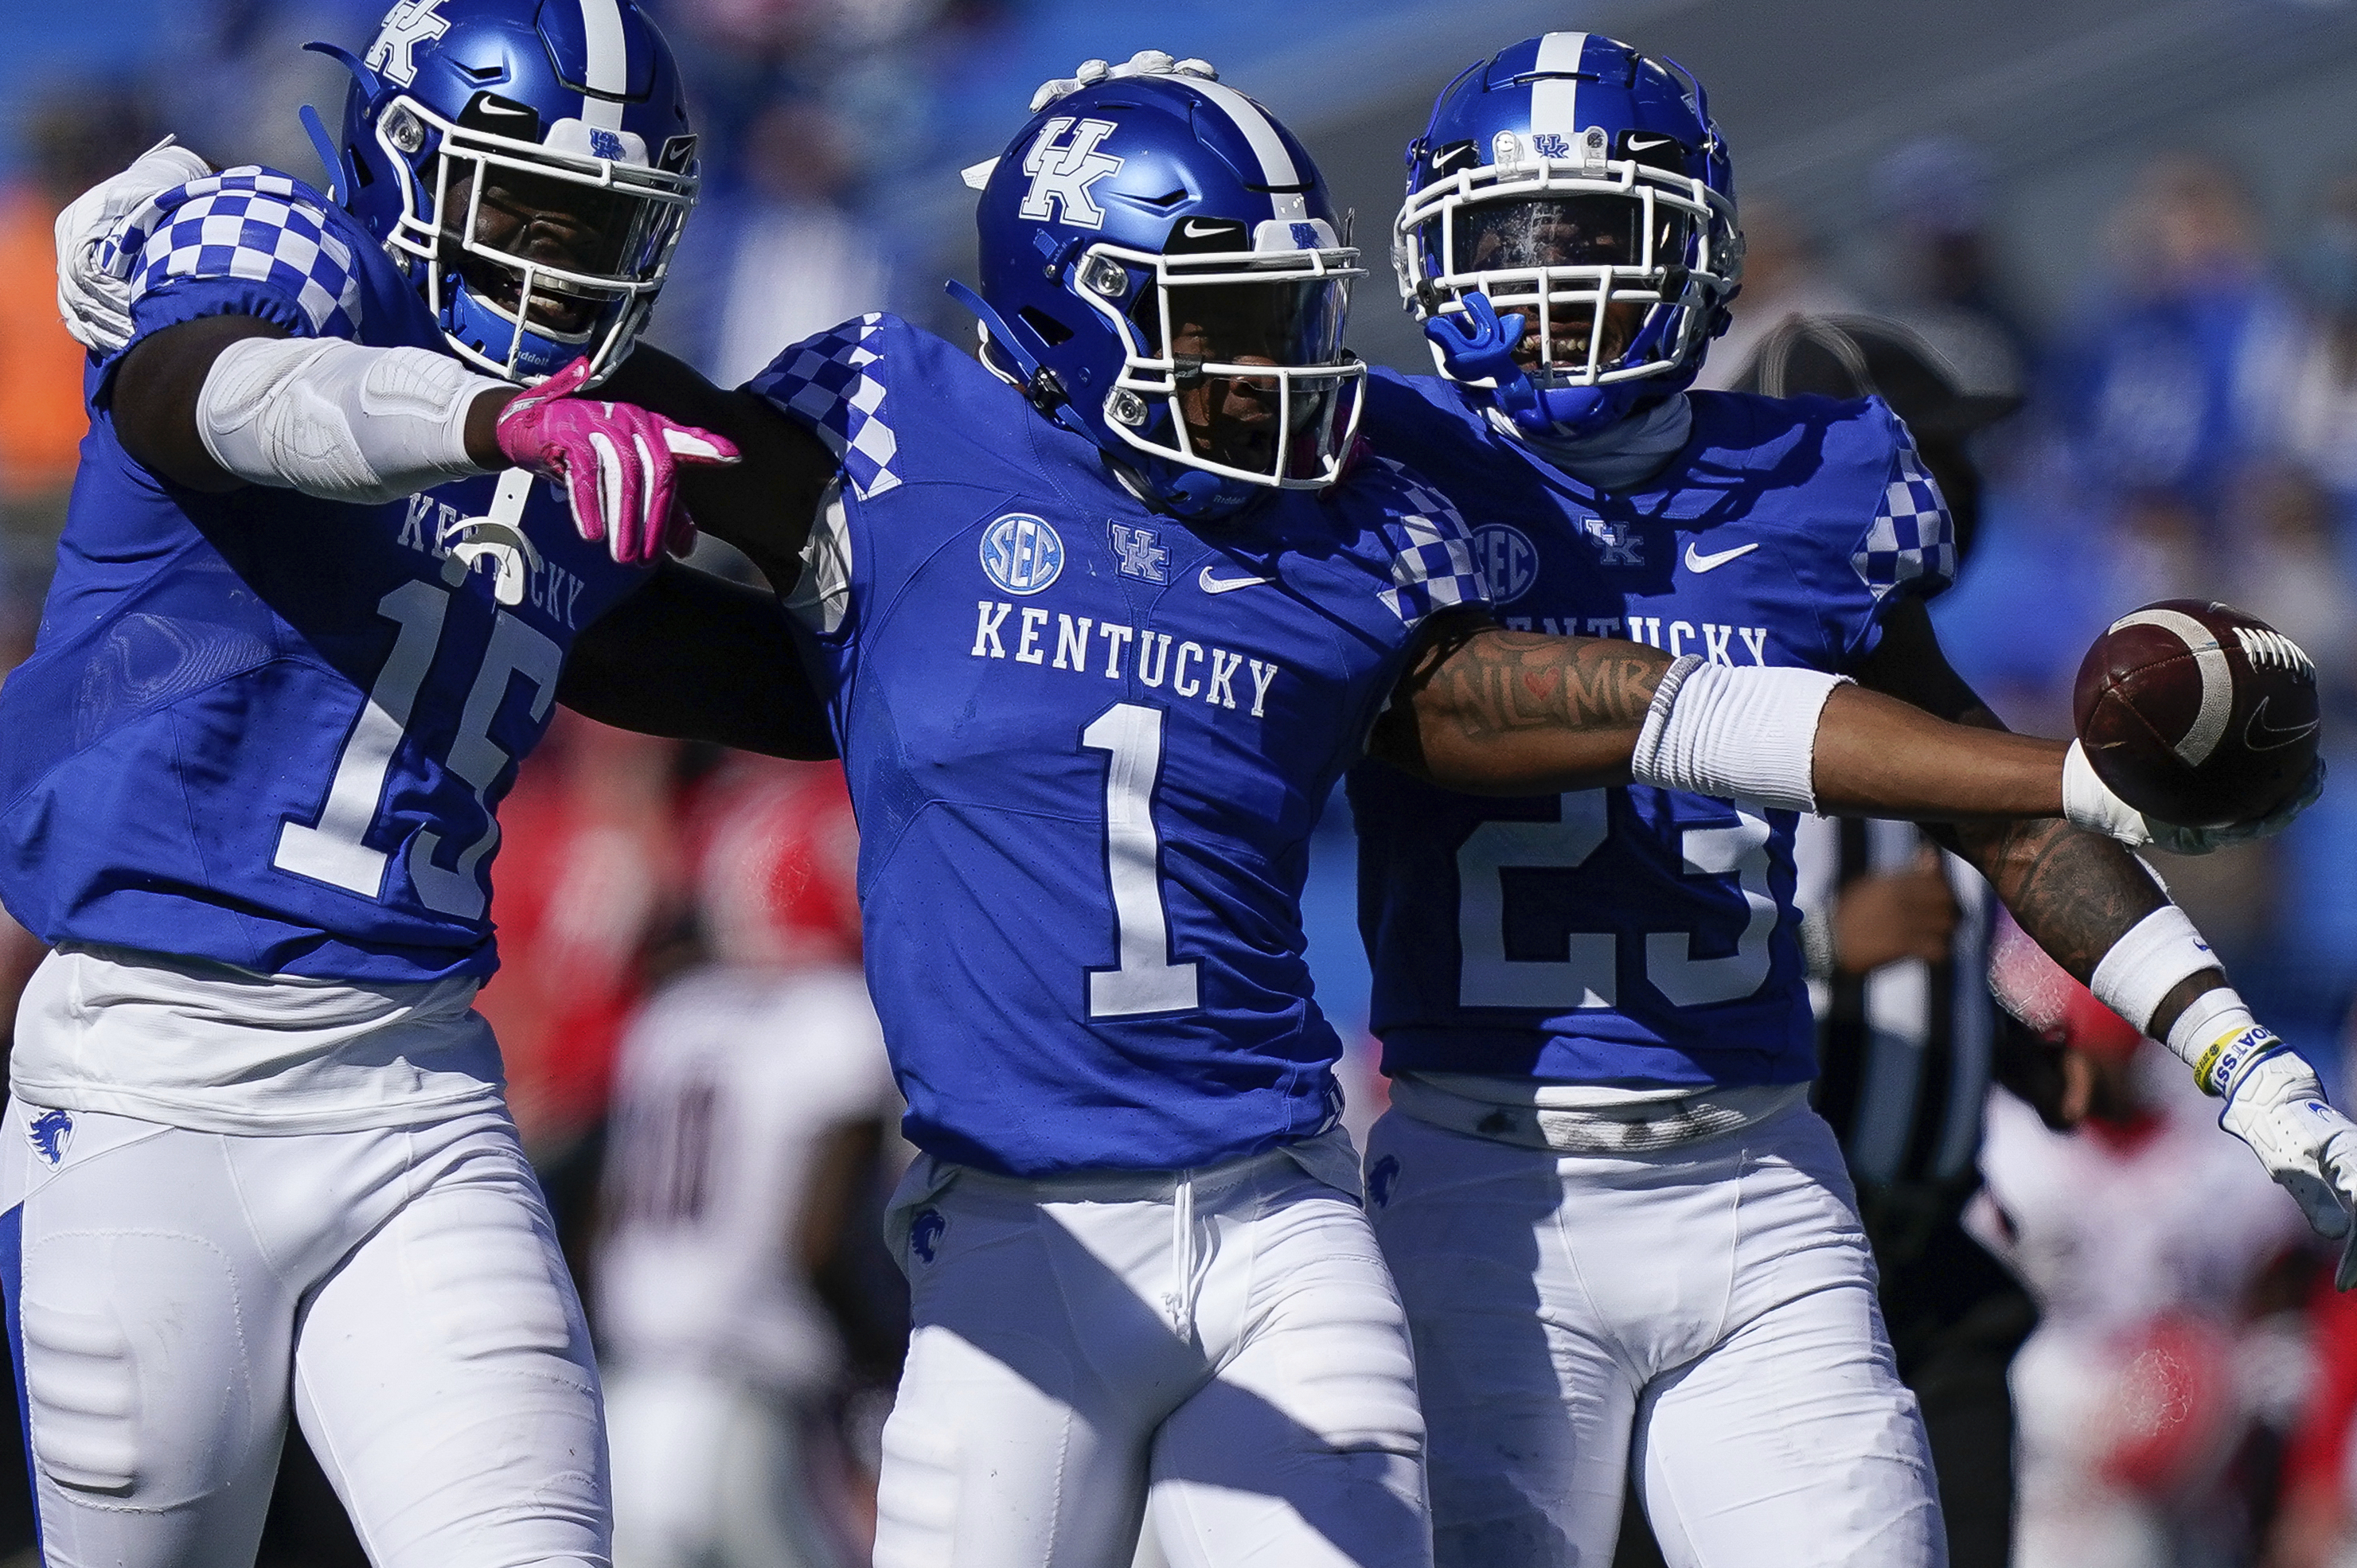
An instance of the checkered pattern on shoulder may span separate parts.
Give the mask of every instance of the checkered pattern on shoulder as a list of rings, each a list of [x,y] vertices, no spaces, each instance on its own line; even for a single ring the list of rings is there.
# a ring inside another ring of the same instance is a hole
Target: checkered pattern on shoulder
[[[317,337],[356,338],[361,326],[361,275],[353,250],[328,229],[324,210],[308,191],[289,177],[251,166],[230,170],[163,191],[126,217],[99,250],[97,260],[108,271],[129,281],[132,301],[176,278],[235,278],[264,283],[291,296]]]
[[[786,349],[748,386],[810,429],[838,456],[860,499],[869,499],[902,483],[891,466],[897,455],[897,438],[882,409],[889,391],[879,354],[871,345],[884,317],[879,314],[868,314],[812,337]]]
[[[1485,606],[1491,601],[1487,583],[1474,558],[1469,532],[1448,499],[1420,482],[1398,463],[1377,457],[1372,462],[1390,478],[1399,515],[1385,523],[1383,532],[1394,552],[1391,572],[1393,586],[1380,593],[1380,599],[1411,628],[1437,610],[1463,606]]]
[[[1876,599],[1904,583],[1922,594],[1935,593],[1953,580],[1959,564],[1953,523],[1933,479],[1924,467],[1910,440],[1902,435],[1894,457],[1881,508],[1851,562]]]

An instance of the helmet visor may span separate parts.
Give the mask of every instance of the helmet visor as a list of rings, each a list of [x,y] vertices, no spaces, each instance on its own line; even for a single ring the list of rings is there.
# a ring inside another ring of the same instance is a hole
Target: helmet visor
[[[1458,212],[1454,223],[1452,270],[1459,274],[1555,268],[1651,268],[1684,260],[1692,220],[1670,205],[1622,195],[1574,195],[1471,204]],[[1653,213],[1651,252],[1646,247],[1648,209]]]

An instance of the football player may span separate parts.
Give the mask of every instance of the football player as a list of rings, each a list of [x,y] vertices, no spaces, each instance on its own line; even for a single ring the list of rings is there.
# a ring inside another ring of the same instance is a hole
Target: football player
[[[89,435],[37,650],[0,693],[0,891],[14,916],[52,947],[17,1016],[0,1180],[0,1275],[31,1455],[44,1563],[152,1567],[252,1563],[291,1405],[378,1564],[606,1563],[609,1529],[604,1436],[584,1319],[502,1099],[497,1047],[468,1002],[496,960],[486,910],[497,801],[548,720],[575,640],[608,639],[618,666],[660,651],[684,618],[785,640],[774,606],[653,564],[683,535],[674,470],[729,456],[726,443],[632,407],[578,395],[630,347],[696,187],[690,132],[667,48],[628,0],[402,0],[354,72],[334,198],[260,166],[218,172],[167,148],[97,200],[116,209],[100,258],[124,331],[91,371]],[[781,750],[797,741],[747,714],[746,739]]]
[[[653,386],[653,403],[737,438],[747,466],[689,479],[699,521],[762,563],[810,628],[861,822],[867,969],[920,1156],[893,1205],[893,1238],[912,1280],[916,1332],[884,1450],[879,1564],[1103,1563],[1125,1552],[1145,1509],[1172,1562],[1422,1563],[1422,1443],[1402,1318],[1359,1204],[1351,1153],[1335,1128],[1337,1039],[1308,995],[1298,903],[1308,832],[1335,778],[1362,753],[1445,788],[1524,796],[1626,781],[1806,807],[2050,816],[2064,809],[2063,747],[1954,726],[1810,669],[1680,660],[1650,647],[1511,630],[1489,621],[1470,536],[1434,489],[1351,439],[1365,373],[1340,347],[1344,287],[1359,269],[1314,167],[1289,132],[1199,64],[1147,57],[1048,85],[1004,156],[977,167],[982,290],[956,292],[983,321],[981,360],[886,315],[866,317],[787,349],[744,393]],[[1691,846],[1710,865],[1756,848],[1732,832]]]
[[[1409,1313],[1428,1424],[1437,1557],[1444,1565],[1609,1560],[1630,1464],[1671,1563],[1935,1563],[1946,1553],[1917,1404],[1896,1375],[1852,1191],[1835,1137],[1805,1101],[1814,1065],[1791,850],[1798,800],[1636,780],[1628,787],[1483,798],[1399,768],[1362,765],[1350,780],[1361,848],[1361,906],[1393,1107],[1369,1137],[1372,1212]],[[1566,31],[1523,41],[1459,74],[1413,145],[1394,250],[1404,295],[1434,344],[1439,377],[1372,376],[1364,426],[1377,449],[1412,466],[1464,516],[1496,613],[1510,627],[1645,640],[1678,669],[1822,671],[1965,725],[2002,727],[1943,660],[1922,604],[1954,570],[1951,519],[1904,429],[1884,403],[1685,392],[1738,286],[1741,252],[1727,149],[1690,75],[1599,35]],[[2328,1235],[2347,1234],[2357,1134],[2322,1103],[2315,1075],[2251,1017],[2184,917],[2124,846],[2066,822],[1962,822],[1943,831],[2040,942],[2115,1008],[2192,1062],[2224,1117]]]
[[[846,1382],[846,1347],[816,1284],[840,1250],[848,1210],[899,1102],[858,961],[855,830],[839,771],[781,774],[770,765],[724,777],[697,809],[697,926],[709,959],[665,984],[631,1025],[619,1046],[594,1290],[614,1463],[616,1563],[622,1568],[830,1568],[846,1560],[824,1484],[845,1470],[828,1436],[831,1402]]]
[[[955,290],[985,325],[981,360],[889,316],[866,317],[789,348],[742,392],[718,393],[662,360],[633,359],[633,395],[735,439],[747,462],[683,478],[699,522],[753,555],[806,624],[860,822],[866,967],[920,1157],[891,1211],[917,1324],[880,1477],[878,1563],[1097,1563],[1126,1555],[1146,1507],[1173,1563],[1426,1563],[1423,1444],[1405,1321],[1358,1197],[1357,1158],[1336,1127],[1336,1036],[1310,999],[1298,903],[1308,831],[1337,778],[1366,751],[1446,787],[1520,796],[1626,781],[1874,814],[2051,816],[2066,808],[2062,746],[1958,726],[1808,669],[1707,665],[1633,643],[1513,631],[1490,622],[1469,534],[1436,491],[1353,440],[1364,371],[1340,346],[1345,290],[1358,263],[1307,153],[1265,110],[1194,63],[1148,57],[1050,85],[1003,157],[977,166],[982,290]],[[694,642],[716,682],[758,662],[723,626]],[[2102,797],[2072,796],[2072,809],[2140,835],[2151,829]]]

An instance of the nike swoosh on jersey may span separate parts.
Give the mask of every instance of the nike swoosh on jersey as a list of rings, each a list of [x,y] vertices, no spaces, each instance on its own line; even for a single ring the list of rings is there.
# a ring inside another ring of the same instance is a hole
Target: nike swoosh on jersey
[[[1690,540],[1685,550],[1684,564],[1689,570],[1697,574],[1706,573],[1760,548],[1759,541],[1725,551],[1706,555],[1699,553],[1695,542]]]
[[[1214,576],[1211,566],[1205,565],[1199,574],[1199,585],[1206,594],[1222,594],[1254,585],[1274,585],[1280,580],[1275,576],[1248,576],[1237,578],[1219,578]]]
[[[2303,739],[2318,728],[2319,721],[2311,721],[2290,729],[2278,729],[2266,724],[2265,719],[2270,698],[2263,697],[2245,724],[2245,746],[2252,750],[2277,749]]]

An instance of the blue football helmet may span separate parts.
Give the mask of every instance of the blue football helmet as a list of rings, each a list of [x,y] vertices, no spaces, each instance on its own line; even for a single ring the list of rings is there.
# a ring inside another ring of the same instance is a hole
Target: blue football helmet
[[[327,44],[310,47],[339,58],[352,73],[339,147],[307,109],[306,118],[334,175],[333,196],[370,230],[417,285],[457,355],[487,372],[528,384],[586,354],[600,378],[625,358],[649,315],[698,184],[695,146],[674,61],[666,42],[631,0],[398,0],[362,59]]]
[[[1527,435],[1582,435],[1691,383],[1739,285],[1742,255],[1729,160],[1699,83],[1681,67],[1653,59],[1599,34],[1555,31],[1515,45],[1462,72],[1439,96],[1426,130],[1407,149],[1406,198],[1394,227],[1394,259],[1407,307],[1423,322],[1442,375],[1486,392],[1501,414]]]
[[[985,364],[1025,389],[1038,407],[1118,459],[1146,495],[1182,518],[1216,519],[1275,489],[1321,489],[1339,477],[1355,436],[1364,369],[1340,344],[1350,280],[1363,274],[1318,172],[1297,140],[1250,98],[1203,75],[1144,75],[1095,82],[1047,102],[996,159],[966,171],[979,189],[980,295],[952,283],[950,291],[981,318]]]

